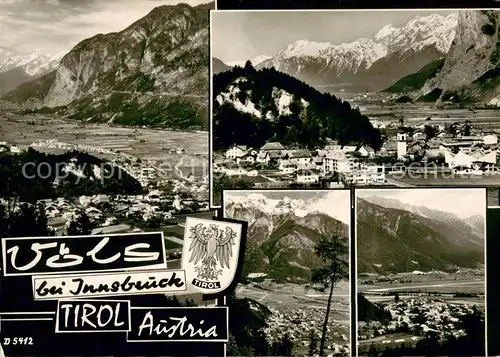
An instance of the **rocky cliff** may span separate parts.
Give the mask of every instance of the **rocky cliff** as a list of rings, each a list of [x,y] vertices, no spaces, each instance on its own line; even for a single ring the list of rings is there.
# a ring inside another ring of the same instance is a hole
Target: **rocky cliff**
[[[490,10],[482,11],[460,11],[458,19],[458,25],[456,29],[456,34],[442,68],[438,74],[427,82],[419,93],[420,96],[434,92],[440,101],[446,100],[457,101],[493,101],[499,94],[498,70],[500,62],[500,44],[499,39],[500,11]]]
[[[43,84],[48,90],[38,95],[39,105],[51,108],[58,107],[66,107],[68,114],[87,120],[105,120],[127,124],[155,124],[169,126],[179,126],[175,120],[180,119],[180,126],[201,125],[207,117],[208,67],[208,25],[209,9],[215,7],[212,3],[194,7],[184,4],[157,7],[148,14],[120,32],[97,35],[81,42],[62,58],[54,76],[48,76],[51,85]],[[31,94],[26,92],[30,85],[24,85],[5,96],[8,100],[23,101]]]

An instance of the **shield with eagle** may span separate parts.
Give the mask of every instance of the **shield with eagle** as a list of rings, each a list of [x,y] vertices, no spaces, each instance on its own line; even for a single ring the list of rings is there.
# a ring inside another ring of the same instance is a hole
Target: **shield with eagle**
[[[215,294],[224,290],[233,282],[237,271],[242,233],[242,225],[236,223],[206,219],[193,218],[187,217],[185,227],[182,260],[182,268],[185,272],[188,283],[201,293],[208,294]]]

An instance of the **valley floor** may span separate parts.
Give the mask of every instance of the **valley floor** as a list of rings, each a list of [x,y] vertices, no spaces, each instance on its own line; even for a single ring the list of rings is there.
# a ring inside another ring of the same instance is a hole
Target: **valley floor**
[[[358,320],[358,354],[367,354],[370,349],[384,350],[386,348],[395,348],[403,345],[409,348],[413,348],[430,333],[436,333],[443,341],[452,336],[456,338],[468,335],[462,324],[462,319],[473,315],[476,308],[484,318],[485,314],[485,277],[476,271],[466,274],[452,274],[444,275],[437,273],[428,276],[394,275],[382,278],[386,281],[376,281],[376,278],[362,277],[358,280],[358,293],[362,294],[371,303],[383,310],[390,312],[391,318],[385,321],[379,320]],[[400,284],[396,279],[405,279]]]
[[[269,320],[267,335],[272,338],[281,336],[285,333],[291,333],[295,352],[299,355],[307,355],[309,340],[309,336],[311,329],[315,330],[320,337],[326,310],[328,295],[312,290],[306,291],[302,285],[288,284],[277,284],[265,282],[238,286],[237,297],[252,299],[264,305],[272,311],[272,315]],[[327,354],[336,353],[340,356],[350,356],[350,327],[351,323],[349,286],[349,282],[342,282],[335,288],[330,315],[330,332],[327,336]]]

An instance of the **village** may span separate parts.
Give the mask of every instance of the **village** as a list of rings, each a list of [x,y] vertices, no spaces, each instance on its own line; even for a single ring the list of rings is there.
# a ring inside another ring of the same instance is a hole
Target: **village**
[[[451,125],[433,124],[430,117],[422,123],[410,125],[399,123],[386,123],[381,130],[383,141],[382,147],[377,152],[370,145],[339,145],[337,141],[327,140],[325,147],[317,147],[312,150],[287,147],[278,142],[269,142],[257,149],[235,144],[222,153],[214,153],[212,168],[214,175],[224,175],[251,183],[257,188],[274,188],[300,186],[320,186],[327,188],[342,187],[348,185],[382,185],[405,186],[407,184],[398,181],[396,177],[410,173],[433,172],[437,174],[449,174],[471,176],[498,174],[497,158],[498,138],[496,133],[473,129],[468,121],[462,124],[455,123]]]
[[[89,219],[93,227],[91,234],[131,233],[154,230],[163,231],[168,238],[170,251],[175,256],[179,255],[182,244],[183,220],[184,215],[202,212],[209,212],[206,192],[207,188],[206,182],[197,182],[193,176],[184,177],[180,171],[174,168],[164,172],[158,163],[142,160],[126,153],[119,153],[97,147],[77,146],[53,140],[36,141],[27,147],[21,147],[5,142],[0,142],[0,152],[15,155],[22,153],[30,147],[38,151],[52,152],[56,149],[60,152],[76,150],[94,155],[104,154],[110,156],[107,164],[117,168],[121,168],[140,183],[145,193],[136,195],[108,195],[104,194],[84,195],[77,197],[64,197],[41,199],[36,204],[42,204],[48,219],[48,224],[56,235],[65,235],[70,224],[84,213]],[[78,168],[67,166],[78,175]]]
[[[271,342],[281,339],[286,333],[298,351],[306,352],[310,343],[310,338],[311,330],[313,330],[319,338],[321,334],[324,321],[324,309],[311,307],[301,309],[299,308],[286,308],[280,311],[269,307],[272,313],[268,321],[268,326],[265,331]],[[326,349],[325,353],[329,356],[350,356],[350,343],[348,338],[349,332],[348,325],[331,320],[327,330],[326,341]]]
[[[373,342],[377,344],[381,343],[383,345],[409,343],[414,343],[423,337],[432,334],[442,340],[452,336],[458,338],[467,334],[461,327],[461,318],[473,313],[477,305],[456,303],[444,299],[447,294],[441,294],[440,298],[427,298],[410,295],[410,299],[403,299],[384,304],[384,309],[390,313],[392,318],[386,322],[377,321],[365,322],[358,322],[358,344],[368,346]]]

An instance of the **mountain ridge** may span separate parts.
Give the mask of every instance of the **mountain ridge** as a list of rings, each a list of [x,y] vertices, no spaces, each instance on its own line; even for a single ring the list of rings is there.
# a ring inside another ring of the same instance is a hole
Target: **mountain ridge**
[[[357,203],[357,235],[358,257],[358,271],[362,273],[397,273],[418,270],[433,270],[452,271],[460,267],[476,268],[484,264],[484,229],[481,235],[469,225],[451,215],[447,215],[427,217],[410,211],[398,208],[389,208],[358,198]]]
[[[446,16],[434,14],[424,17],[417,16],[399,29],[388,25],[379,30],[372,38],[361,38],[353,42],[340,44],[300,40],[285,47],[270,59],[261,63],[256,69],[272,67],[301,79],[311,85],[328,85],[357,82],[358,89],[365,89],[371,91],[377,91],[389,86],[404,76],[415,72],[429,62],[443,57],[448,51],[455,34],[458,18],[457,12]],[[381,68],[389,69],[393,73],[381,76]]]
[[[206,96],[208,89],[208,27],[209,9],[214,7],[214,2],[193,7],[185,4],[159,6],[121,31],[104,34],[97,34],[80,42],[70,51],[62,57],[54,76],[43,77],[49,82],[38,87],[49,88],[34,95],[26,93],[28,85],[5,94],[3,99],[23,103],[27,98],[37,102],[37,107],[64,109],[67,116],[77,119],[114,122],[121,124],[144,124],[178,128],[207,127],[208,111]]]

